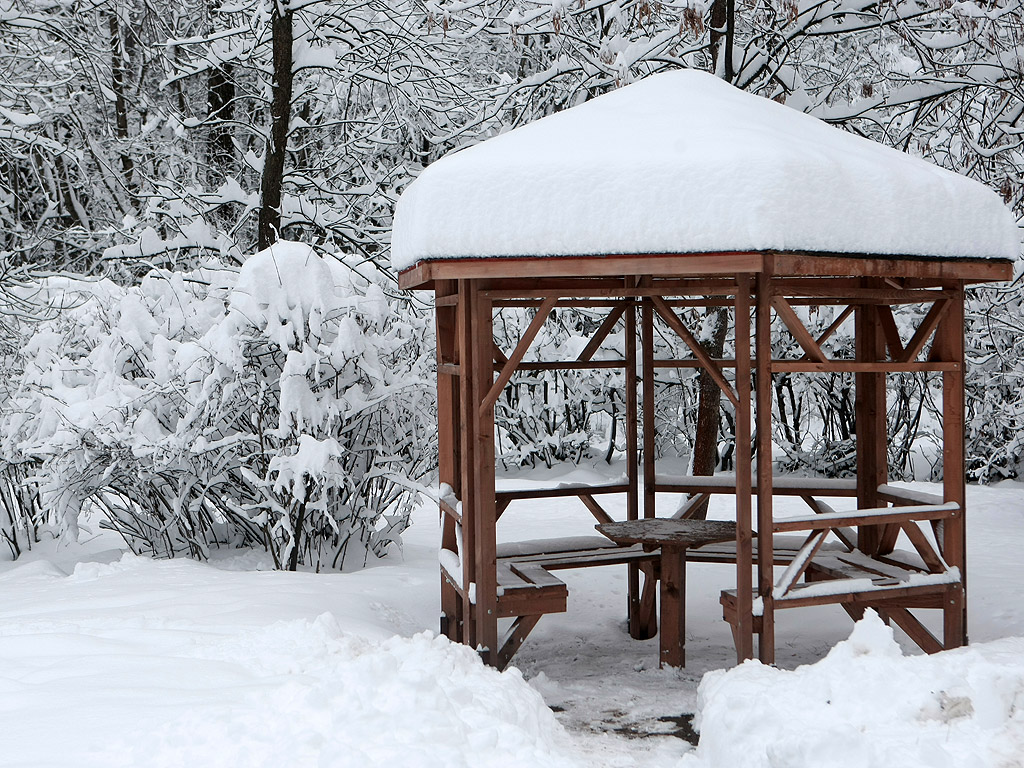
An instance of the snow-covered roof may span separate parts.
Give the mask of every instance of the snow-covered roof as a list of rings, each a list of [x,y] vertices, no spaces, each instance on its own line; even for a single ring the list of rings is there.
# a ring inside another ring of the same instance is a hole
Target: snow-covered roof
[[[454,258],[585,256],[775,250],[956,258],[975,257],[1014,259],[1020,254],[1020,238],[1013,216],[994,192],[979,183],[832,126],[780,104],[741,91],[707,73],[685,70],[656,75],[448,156],[425,169],[400,198],[394,220],[391,264],[400,271],[418,262]]]

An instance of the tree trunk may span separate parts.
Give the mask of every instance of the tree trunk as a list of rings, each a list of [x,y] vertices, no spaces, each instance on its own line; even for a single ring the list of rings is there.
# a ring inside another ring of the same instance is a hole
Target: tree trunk
[[[108,17],[109,40],[111,55],[111,86],[114,97],[115,123],[116,136],[120,145],[119,152],[122,180],[134,207],[137,188],[134,179],[134,162],[128,151],[127,143],[129,136],[128,110],[125,92],[126,84],[126,42],[122,37],[120,23],[115,9]]]
[[[720,424],[720,406],[722,392],[706,370],[702,369],[699,374],[699,395],[697,421],[693,451],[692,474],[696,476],[709,476],[714,474],[718,461],[718,452],[717,448]],[[707,310],[714,324],[710,339],[702,345],[709,356],[716,359],[722,356],[729,323],[727,310],[723,307]],[[705,502],[691,515],[695,519],[706,519],[709,504]]]
[[[234,172],[234,147],[230,125],[234,111],[235,89],[231,64],[225,64],[214,68],[209,72],[207,83],[208,116],[212,122],[207,150],[207,160],[212,184],[218,183]]]
[[[293,42],[292,13],[285,0],[273,3],[272,31],[273,73],[270,132],[265,154],[261,187],[261,200],[258,229],[258,249],[264,249],[274,243],[279,237],[281,225],[281,208],[282,190],[292,96],[293,75],[292,48]]]

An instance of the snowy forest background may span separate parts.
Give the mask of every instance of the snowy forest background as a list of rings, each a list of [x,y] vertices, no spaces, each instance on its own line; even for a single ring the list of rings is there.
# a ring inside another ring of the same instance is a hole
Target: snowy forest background
[[[389,265],[389,227],[396,198],[422,168],[445,154],[669,67],[708,69],[745,89],[984,182],[1024,217],[1024,12],[1020,0],[738,0],[486,0],[106,1],[0,0],[0,318],[4,374],[0,380],[0,537],[15,558],[45,530],[72,536],[81,510],[99,511],[135,552],[198,557],[217,546],[265,547],[280,568],[334,568],[382,554],[408,524],[410,510],[429,483],[436,455],[432,315],[427,298],[400,293]],[[498,403],[499,453],[509,467],[615,458],[623,409],[617,371],[522,373]],[[968,461],[971,480],[984,482],[1016,475],[1024,458],[1022,281],[973,291],[968,303]],[[777,428],[785,469],[840,475],[852,471],[853,377],[777,377]],[[894,476],[926,478],[939,470],[931,438],[938,421],[930,384],[923,376],[890,377],[891,469]],[[657,417],[678,426],[662,432],[659,452],[692,455],[702,382],[690,372],[664,371]],[[558,310],[537,344],[540,354],[571,351],[603,319],[584,310]],[[729,469],[732,414],[716,401],[722,429],[706,438],[718,469]],[[729,347],[732,340],[714,315],[698,319],[706,344]],[[504,308],[494,327],[515,340],[528,317]],[[812,327],[826,328],[833,317],[826,308],[806,318]],[[622,333],[605,342],[611,354]]]

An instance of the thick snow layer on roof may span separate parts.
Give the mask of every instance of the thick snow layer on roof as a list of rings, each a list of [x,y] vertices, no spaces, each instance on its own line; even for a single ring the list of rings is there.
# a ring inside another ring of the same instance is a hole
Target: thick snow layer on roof
[[[775,102],[743,92],[706,73],[688,70],[659,74],[453,154],[428,167],[399,199],[393,230],[392,263],[399,271],[423,260],[496,256],[560,256],[777,250],[949,257],[1017,258],[1020,250],[1020,237],[1012,215],[993,191],[974,181],[831,126]]]

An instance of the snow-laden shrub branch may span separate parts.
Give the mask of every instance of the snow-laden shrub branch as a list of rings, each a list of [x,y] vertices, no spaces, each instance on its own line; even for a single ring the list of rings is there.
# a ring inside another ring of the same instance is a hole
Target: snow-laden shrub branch
[[[68,530],[84,505],[94,505],[136,551],[203,557],[212,545],[267,547],[280,567],[340,567],[347,554],[381,554],[405,527],[420,477],[430,469],[435,433],[431,387],[426,376],[427,319],[333,257],[322,257],[305,245],[282,242],[249,258],[240,269],[213,265],[187,273],[153,271],[136,287],[124,288],[109,281],[47,280],[46,291],[76,297],[70,309],[39,325],[24,349],[24,368],[4,414],[3,449],[11,461],[37,460],[43,507]]]

